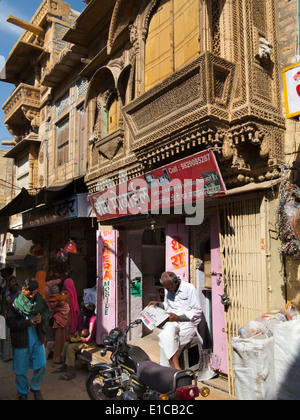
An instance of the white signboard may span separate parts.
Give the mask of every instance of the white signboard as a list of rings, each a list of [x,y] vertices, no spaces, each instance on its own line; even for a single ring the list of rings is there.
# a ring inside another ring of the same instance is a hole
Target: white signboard
[[[285,101],[286,113],[286,117],[289,118],[294,117],[300,115],[300,63],[297,63],[284,69],[283,70],[283,82]]]

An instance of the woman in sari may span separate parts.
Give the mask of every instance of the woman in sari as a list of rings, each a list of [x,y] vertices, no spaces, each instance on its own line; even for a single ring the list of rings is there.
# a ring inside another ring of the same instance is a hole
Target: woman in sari
[[[17,283],[17,280],[13,273],[14,269],[8,266],[1,270],[1,275],[3,279],[0,285],[0,315],[6,317],[9,302],[6,298],[10,286]],[[1,346],[0,350],[2,350],[2,355],[3,361],[7,362],[13,359],[12,348],[10,342],[10,332],[8,327],[6,325],[6,339],[0,340]]]
[[[70,335],[74,334],[81,328],[82,324],[82,319],[78,302],[77,294],[75,286],[73,280],[70,278],[68,278],[64,281],[62,293],[67,292],[69,296],[70,316]]]
[[[53,350],[53,363],[58,364],[62,363],[63,359],[61,353],[65,343],[69,337],[69,327],[70,309],[68,301],[69,297],[67,293],[59,293],[59,289],[58,286],[53,286],[51,289],[51,294],[50,294],[48,303],[50,310],[51,316],[50,323],[55,332],[55,342]]]

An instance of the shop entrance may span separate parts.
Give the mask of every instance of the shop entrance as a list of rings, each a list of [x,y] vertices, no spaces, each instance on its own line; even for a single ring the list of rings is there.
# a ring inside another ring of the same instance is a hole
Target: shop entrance
[[[266,219],[268,211],[268,202],[264,198],[263,193],[257,193],[250,197],[240,198],[224,203],[219,209],[220,243],[220,255],[222,259],[222,274],[224,287],[231,301],[225,314],[228,357],[228,376],[231,395],[235,395],[235,377],[233,367],[233,353],[231,343],[232,338],[238,336],[238,329],[247,322],[256,318],[268,310],[268,295],[267,280],[269,275],[267,262],[268,238],[268,225]]]
[[[189,261],[188,238],[189,232],[187,227],[183,224],[170,224],[166,223],[165,226],[161,225],[151,229],[149,225],[139,229],[127,231],[128,269],[129,289],[130,295],[128,301],[129,308],[128,312],[129,316],[129,321],[135,320],[144,307],[151,301],[162,301],[164,297],[164,290],[160,283],[161,274],[165,271],[171,271],[175,273],[184,281],[189,281]],[[149,334],[149,330],[144,327],[133,329],[131,338],[135,338]]]
[[[195,284],[199,292],[200,302],[203,313],[199,329],[200,334],[203,340],[203,349],[207,349],[212,351],[216,357],[215,359],[214,368],[224,374],[228,373],[227,364],[227,355],[225,325],[225,308],[221,301],[221,297],[224,293],[222,274],[222,264],[220,251],[219,230],[217,213],[207,216],[204,222],[200,225],[192,232],[193,254],[193,262],[196,275]]]
[[[165,271],[165,228],[157,228],[155,229],[145,229],[143,233],[142,242],[142,271],[143,275],[142,288],[142,306],[145,307],[152,300],[159,301],[163,300],[163,289],[160,283],[161,274]],[[143,327],[143,335],[147,335],[150,331],[145,327]]]

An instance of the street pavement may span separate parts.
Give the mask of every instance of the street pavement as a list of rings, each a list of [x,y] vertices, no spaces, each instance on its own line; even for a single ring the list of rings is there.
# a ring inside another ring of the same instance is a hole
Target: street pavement
[[[85,389],[85,379],[88,372],[88,366],[77,360],[76,370],[77,374],[76,378],[70,381],[65,381],[59,380],[60,374],[56,374],[50,373],[58,367],[54,367],[51,358],[47,363],[47,372],[42,385],[41,390],[45,400],[62,401],[90,400]],[[0,358],[0,401],[9,400],[17,400],[17,394],[15,384],[15,377],[14,372],[12,369],[12,362],[3,362]],[[229,396],[226,392],[223,392],[212,387],[210,387],[211,394],[206,399],[200,397],[201,401],[218,400],[233,400],[234,398]],[[34,400],[32,392],[29,395],[29,400]],[[29,377],[32,375],[29,372]]]
[[[79,361],[77,364],[77,377],[71,381],[63,381],[58,379],[61,374],[52,374],[51,372],[58,368],[53,366],[52,360],[48,360],[47,365],[47,372],[41,388],[42,393],[45,400],[54,400],[58,401],[65,400],[90,400],[85,389],[85,378],[89,369]],[[3,362],[0,358],[0,400],[18,400],[15,384],[15,375],[12,369],[12,362]],[[34,400],[33,394],[29,392],[28,399],[30,400]],[[29,371],[29,377],[31,377],[32,372]]]

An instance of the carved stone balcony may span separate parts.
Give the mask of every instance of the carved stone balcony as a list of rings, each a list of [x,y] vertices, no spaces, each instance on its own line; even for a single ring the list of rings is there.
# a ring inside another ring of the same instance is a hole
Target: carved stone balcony
[[[271,102],[260,104],[255,98],[247,97],[246,91],[241,82],[240,69],[238,65],[210,53],[205,53],[188,65],[175,73],[127,105],[122,110],[132,136],[132,149],[145,169],[153,168],[210,147],[215,151],[225,181],[233,186],[253,182],[258,182],[279,176],[278,161],[282,158],[284,139],[284,121],[278,110]]]
[[[13,130],[13,127],[19,127],[31,125],[33,130],[39,127],[40,96],[40,88],[25,84],[22,83],[17,87],[7,100],[2,107],[5,115],[5,119],[4,123],[11,129]]]
[[[236,66],[232,63],[211,54],[205,54],[163,81],[124,108],[126,119],[134,136],[133,148],[136,150],[169,135],[186,126],[196,123],[200,120],[214,117],[228,122],[230,118],[230,104],[234,90],[234,82]]]

